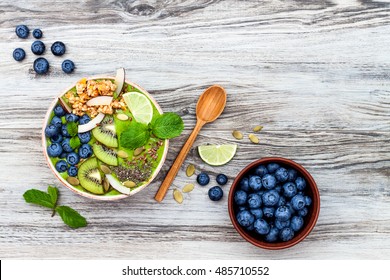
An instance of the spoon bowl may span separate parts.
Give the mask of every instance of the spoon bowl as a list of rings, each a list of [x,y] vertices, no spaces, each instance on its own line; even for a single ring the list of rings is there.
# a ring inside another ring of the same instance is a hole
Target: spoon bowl
[[[204,124],[212,122],[218,118],[223,111],[225,107],[226,103],[226,93],[223,87],[217,85],[213,85],[204,91],[200,97],[197,104],[196,108],[196,112],[197,122],[192,132],[176,158],[176,159],[166,176],[158,191],[155,196],[155,200],[160,202],[165,198],[166,193],[178,172],[184,161],[197,136]]]

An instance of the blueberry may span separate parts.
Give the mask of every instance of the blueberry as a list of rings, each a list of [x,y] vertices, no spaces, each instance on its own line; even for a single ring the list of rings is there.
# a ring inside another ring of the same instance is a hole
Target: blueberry
[[[240,225],[244,227],[247,227],[253,224],[254,220],[255,220],[253,215],[248,211],[247,210],[243,210],[243,211],[238,212],[237,216],[237,220]]]
[[[280,231],[279,236],[281,240],[285,242],[291,240],[294,236],[294,232],[290,227],[286,227],[281,230]]]
[[[291,213],[290,209],[286,206],[281,206],[277,208],[275,212],[275,218],[281,221],[286,221],[290,219],[291,217]]]
[[[73,177],[77,176],[78,172],[78,168],[76,166],[73,165],[69,166],[69,167],[67,172],[69,176],[73,176]]]
[[[68,165],[65,160],[59,160],[55,165],[56,170],[61,173],[66,171],[68,169]]]
[[[213,201],[219,201],[223,196],[223,191],[220,186],[215,186],[211,188],[210,188],[208,192],[208,194],[209,198]]]
[[[297,194],[297,189],[295,184],[291,182],[288,182],[283,185],[283,192],[285,197],[290,198]]]
[[[57,117],[59,116],[54,116],[51,121],[50,123],[54,125],[59,128],[63,127],[62,126],[62,123],[61,118]]]
[[[57,134],[55,135],[50,138],[51,142],[56,143],[61,143],[63,140],[63,136],[61,134]]]
[[[255,170],[254,173],[259,176],[262,177],[266,174],[268,174],[268,172],[267,168],[263,165],[259,165]]]
[[[208,184],[210,180],[209,176],[207,176],[209,175],[203,172],[201,172],[197,177],[197,181],[199,185],[204,186]]]
[[[305,199],[303,195],[299,194],[298,194],[293,197],[292,196],[291,202],[293,209],[298,210],[296,211],[302,210],[305,206]]]
[[[80,140],[80,142],[84,144],[89,142],[91,139],[91,132],[87,131],[89,132],[79,133],[78,136]]]
[[[45,135],[48,137],[52,137],[58,134],[59,132],[59,131],[58,127],[53,124],[49,124],[45,129]]]
[[[249,187],[254,191],[259,191],[261,189],[262,185],[261,178],[259,176],[255,175],[254,176],[250,176],[249,179]]]
[[[234,196],[234,200],[237,205],[244,205],[246,203],[247,199],[247,197],[248,197],[246,192],[242,190],[238,190],[235,194]]]
[[[81,159],[82,158],[88,158],[93,155],[92,147],[88,144],[82,144],[79,148],[78,153]]]
[[[61,128],[61,132],[64,137],[71,137],[69,133],[67,128],[67,124],[63,124]]]
[[[248,195],[247,201],[249,208],[258,208],[262,205],[262,201],[260,196],[257,194],[253,193]]]
[[[56,157],[60,156],[63,151],[63,150],[60,144],[58,143],[54,143],[50,144],[47,148],[47,152],[50,157]]]
[[[269,173],[274,173],[280,166],[279,164],[275,163],[270,163],[267,165],[267,169]]]
[[[268,242],[273,243],[271,242],[276,242],[278,239],[279,234],[279,230],[276,227],[272,226],[271,227],[269,232],[264,238],[266,242]]]
[[[25,25],[18,25],[15,30],[16,34],[19,38],[26,39],[29,35],[29,28]]]
[[[285,167],[281,167],[279,168],[275,171],[275,175],[276,179],[280,182],[284,182],[288,180],[288,173],[287,169],[283,168]]]
[[[283,221],[276,219],[274,224],[276,225],[274,226],[280,230],[286,227],[289,227],[291,223],[291,221],[289,220]]]
[[[263,217],[263,213],[262,209],[258,208],[256,209],[251,209],[248,211],[252,212],[250,213],[254,215],[256,219],[259,219]]]
[[[49,63],[45,58],[39,57],[41,58],[38,58],[34,61],[33,66],[34,71],[38,74],[46,74],[48,72],[49,68]]]
[[[240,188],[245,191],[247,191],[245,192],[249,191],[249,179],[246,177],[244,177],[240,182]]]
[[[38,39],[42,38],[43,33],[42,32],[40,29],[34,29],[32,33],[34,38]]]
[[[280,196],[277,192],[273,190],[268,190],[270,191],[266,191],[262,196],[262,201],[265,207],[266,206],[274,206],[278,204],[280,197]]]
[[[306,186],[306,182],[302,177],[298,177],[295,181],[296,186],[298,190],[304,190]]]
[[[60,42],[61,41],[57,41],[52,44],[51,49],[52,53],[56,56],[62,56],[65,52],[66,49],[64,43]]]
[[[73,152],[73,150],[71,146],[70,145],[70,138],[64,138],[64,139],[61,144],[63,150],[68,153]]]
[[[297,171],[293,169],[289,169],[288,172],[288,181],[292,181],[291,182],[296,180],[297,176]]]
[[[13,58],[17,61],[22,61],[25,57],[25,51],[21,48],[16,48],[13,52]]]
[[[216,176],[216,180],[219,185],[225,185],[227,183],[228,179],[226,175],[222,174],[219,174]]]
[[[82,115],[79,119],[79,123],[80,125],[88,123],[91,119],[87,114]]]
[[[74,62],[68,59],[63,61],[61,66],[63,71],[64,72],[68,74],[72,73],[74,71],[75,67],[75,66]]]
[[[78,162],[79,164],[80,158],[78,154],[74,152],[70,152],[67,156],[67,162],[71,165],[76,165]]]
[[[80,118],[76,115],[72,113],[68,114],[66,114],[65,117],[66,121],[69,122],[77,122],[79,119]]]
[[[296,232],[300,230],[303,226],[304,222],[303,218],[299,216],[295,216],[291,218],[291,225],[290,227]]]
[[[269,233],[270,229],[270,225],[263,219],[256,219],[254,223],[254,228],[256,232],[262,235],[265,235]]]
[[[305,205],[308,206],[310,206],[312,203],[312,199],[308,196],[304,196],[305,201]]]
[[[268,218],[269,219],[273,218],[274,217],[275,209],[276,208],[270,207],[263,207],[263,209],[262,209],[264,217]]]
[[[298,211],[298,215],[302,217],[305,217],[308,213],[308,208],[304,207],[304,208]]]
[[[62,152],[60,156],[59,157],[59,158],[64,159],[66,158],[67,154],[66,152]]]
[[[286,203],[286,198],[284,196],[280,196],[279,202],[278,202],[277,206],[279,207],[280,206],[284,206]]]
[[[57,105],[54,109],[54,113],[56,116],[60,118],[65,115],[65,112],[62,106],[61,105]]]
[[[275,176],[274,176],[270,174],[267,174],[263,176],[262,181],[262,185],[267,189],[271,189],[275,188],[276,184],[276,180]]]
[[[38,55],[42,55],[43,54],[45,50],[45,46],[43,42],[39,40],[35,41],[34,41],[31,46],[31,50],[34,54]]]

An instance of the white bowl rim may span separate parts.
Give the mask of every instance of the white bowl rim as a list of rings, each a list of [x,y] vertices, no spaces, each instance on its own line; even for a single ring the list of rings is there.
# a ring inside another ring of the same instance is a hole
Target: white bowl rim
[[[164,151],[161,159],[159,164],[154,171],[154,172],[147,182],[143,185],[137,188],[130,193],[130,195],[122,194],[114,195],[110,196],[98,195],[94,194],[84,191],[79,190],[70,184],[58,173],[48,155],[47,151],[45,129],[47,125],[52,111],[54,107],[57,103],[59,98],[74,87],[77,83],[76,81],[73,85],[67,88],[59,94],[51,104],[46,114],[42,128],[42,142],[43,152],[50,169],[62,184],[72,191],[84,197],[97,200],[108,201],[120,200],[121,199],[132,196],[148,186],[156,177],[161,170],[162,167],[165,162],[168,151],[169,145],[169,139],[164,140],[165,144]],[[137,88],[150,99],[156,108],[161,115],[163,112],[156,100],[152,97],[148,91],[136,84],[132,82],[125,79],[125,83]],[[115,79],[115,77],[107,75],[100,75],[87,78],[85,80],[108,79]]]

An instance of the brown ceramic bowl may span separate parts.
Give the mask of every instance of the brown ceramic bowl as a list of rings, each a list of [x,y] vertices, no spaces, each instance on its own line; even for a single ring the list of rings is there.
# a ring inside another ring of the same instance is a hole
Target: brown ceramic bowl
[[[228,207],[230,218],[234,227],[243,238],[254,245],[266,249],[275,250],[288,248],[297,244],[307,237],[314,227],[318,219],[320,208],[320,195],[314,180],[307,170],[300,165],[293,161],[285,158],[270,157],[260,159],[253,162],[244,168],[236,177],[231,187],[228,199]],[[271,163],[277,163],[285,167],[289,167],[295,169],[306,181],[306,187],[305,191],[312,199],[312,204],[310,205],[308,214],[304,218],[304,225],[302,229],[295,234],[294,238],[288,241],[271,243],[264,241],[261,236],[254,231],[248,231],[239,224],[236,218],[236,215],[238,211],[238,207],[234,201],[234,193],[240,188],[239,184],[241,179],[253,172],[256,167],[263,164],[268,164]]]

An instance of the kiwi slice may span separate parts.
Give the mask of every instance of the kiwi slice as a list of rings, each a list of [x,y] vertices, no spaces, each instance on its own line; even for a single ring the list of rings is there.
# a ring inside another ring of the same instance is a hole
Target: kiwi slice
[[[118,140],[115,127],[113,115],[106,115],[102,121],[99,126],[98,126],[92,130],[92,133],[96,140],[105,145],[109,147],[118,147]]]
[[[82,163],[79,167],[78,176],[78,178],[82,187],[88,191],[95,194],[103,194],[104,190],[102,176],[101,172],[98,167],[98,162],[96,158],[92,157]]]
[[[98,159],[109,165],[116,166],[118,165],[118,161],[117,154],[116,150],[112,149],[100,144],[95,143],[92,148],[95,155]]]

